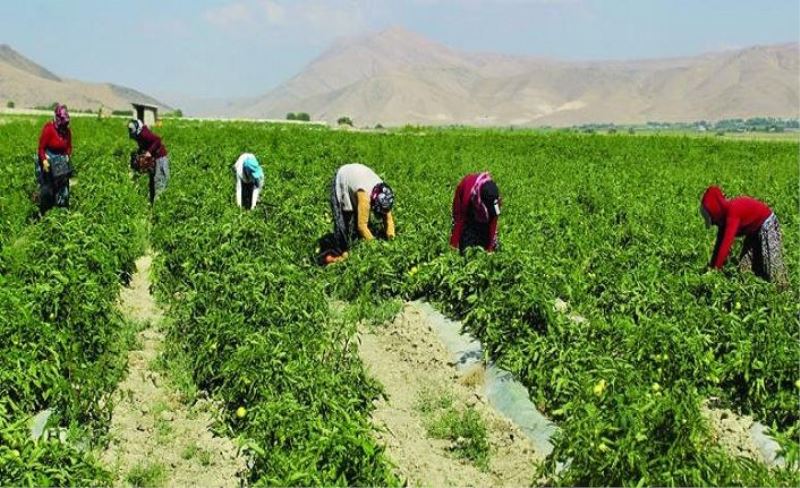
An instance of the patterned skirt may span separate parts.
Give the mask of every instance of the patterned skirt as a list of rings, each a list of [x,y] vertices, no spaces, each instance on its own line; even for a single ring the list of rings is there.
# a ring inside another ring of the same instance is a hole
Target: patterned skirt
[[[773,213],[762,225],[759,231],[745,238],[739,265],[740,270],[751,270],[757,275],[768,281],[774,282],[781,288],[787,288],[789,284],[789,279],[783,256],[782,235],[777,217]]]

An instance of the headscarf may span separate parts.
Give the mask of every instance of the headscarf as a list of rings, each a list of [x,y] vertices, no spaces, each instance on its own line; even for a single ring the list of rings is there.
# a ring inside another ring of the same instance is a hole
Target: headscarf
[[[129,137],[133,138],[140,135],[145,125],[141,120],[133,119],[128,124]]]
[[[724,221],[725,215],[727,208],[727,201],[721,189],[716,186],[710,186],[704,193],[701,200],[702,208],[707,212],[711,219],[712,223],[717,225]]]
[[[56,104],[54,111],[54,124],[56,129],[61,132],[65,131],[68,129],[70,121],[70,117],[66,106],[61,104]]]
[[[500,202],[499,189],[492,179],[490,173],[485,172],[479,174],[475,181],[470,193],[471,202],[476,215],[476,219],[480,222],[487,222],[492,218],[498,216],[500,212]]]
[[[371,207],[374,212],[381,214],[387,214],[392,210],[394,202],[394,194],[392,189],[386,183],[378,183],[373,189],[371,195]]]
[[[264,175],[263,171],[258,161],[254,155],[248,155],[243,162],[243,171],[251,180],[251,181],[255,182],[260,186],[263,181]]]

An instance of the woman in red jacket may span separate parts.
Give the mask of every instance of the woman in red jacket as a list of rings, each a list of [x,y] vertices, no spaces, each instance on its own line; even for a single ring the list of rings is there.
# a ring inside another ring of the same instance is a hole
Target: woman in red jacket
[[[72,142],[71,131],[69,127],[70,119],[66,105],[56,104],[53,120],[46,123],[42,129],[39,141],[36,169],[36,176],[39,187],[39,203],[41,215],[54,206],[69,207],[69,177],[55,178],[51,171],[51,163],[57,158],[64,158],[68,161],[72,153]]]
[[[701,212],[708,226],[715,225],[719,228],[713,255],[709,266],[718,269],[723,267],[729,255],[735,236],[745,236],[739,264],[740,269],[751,269],[755,274],[784,288],[788,286],[788,277],[783,258],[782,239],[779,224],[776,216],[768,206],[754,198],[743,196],[727,200],[719,187],[711,186],[704,193],[701,203]]]
[[[476,246],[482,247],[489,252],[496,250],[498,245],[497,236],[497,228],[501,202],[498,188],[488,172],[467,174],[460,182],[455,192],[452,210],[453,225],[449,244],[463,253],[467,247]]]

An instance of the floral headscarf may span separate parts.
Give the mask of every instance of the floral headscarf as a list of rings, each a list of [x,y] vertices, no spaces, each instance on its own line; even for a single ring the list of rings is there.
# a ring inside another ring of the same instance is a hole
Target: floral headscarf
[[[69,126],[70,121],[70,117],[66,106],[61,104],[57,104],[54,110],[54,123],[57,130],[61,131],[65,131]]]

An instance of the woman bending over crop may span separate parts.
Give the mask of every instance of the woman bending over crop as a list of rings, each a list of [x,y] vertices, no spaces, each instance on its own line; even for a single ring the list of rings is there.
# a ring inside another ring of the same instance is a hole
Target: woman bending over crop
[[[72,140],[70,126],[70,117],[66,106],[57,103],[54,112],[54,118],[45,124],[40,135],[35,172],[36,178],[39,185],[39,206],[41,215],[54,206],[63,207],[69,207],[69,178],[71,174],[69,167],[69,159],[72,154]]]
[[[501,203],[498,187],[488,172],[468,174],[462,179],[456,189],[452,209],[453,224],[450,239],[450,245],[463,253],[467,247],[479,246],[490,252],[495,251],[498,245],[497,229]]]
[[[705,192],[702,198],[700,211],[708,227],[715,224],[719,228],[712,258],[709,266],[717,269],[722,268],[728,257],[735,237],[740,236],[745,237],[739,263],[739,269],[751,269],[755,274],[784,288],[788,286],[788,277],[783,258],[782,237],[777,217],[767,205],[751,197],[741,196],[727,200],[719,187],[711,186]]]
[[[238,206],[250,210],[256,207],[264,181],[264,173],[256,157],[250,153],[243,153],[237,160],[233,168],[236,181],[236,201]]]
[[[344,259],[353,239],[359,237],[367,241],[373,240],[374,236],[369,227],[369,220],[371,212],[383,219],[385,237],[392,240],[395,236],[394,218],[391,211],[394,203],[394,195],[392,189],[371,169],[364,165],[355,163],[342,166],[337,171],[333,179],[330,200],[334,222],[334,235],[335,249],[324,260],[328,264]]]
[[[155,162],[148,170],[150,182],[150,202],[153,203],[155,199],[167,186],[169,175],[169,162],[167,150],[160,137],[155,134],[140,120],[131,120],[128,125],[129,137],[137,142],[138,148],[138,153],[146,159],[154,158]]]

